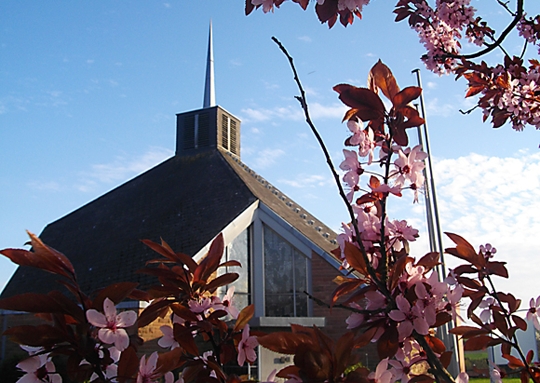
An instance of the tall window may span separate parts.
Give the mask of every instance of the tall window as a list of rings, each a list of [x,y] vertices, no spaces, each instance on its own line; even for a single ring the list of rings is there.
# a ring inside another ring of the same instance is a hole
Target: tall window
[[[250,290],[250,249],[249,234],[250,228],[247,228],[234,239],[225,249],[223,261],[235,260],[240,262],[243,267],[226,267],[226,270],[221,269],[221,272],[233,272],[239,274],[239,278],[234,282],[232,284],[221,289],[219,293],[222,298],[229,287],[234,286],[235,290],[233,301],[234,305],[239,311],[251,303]]]
[[[264,264],[265,286],[265,315],[271,317],[295,317],[308,316],[308,300],[304,291],[307,291],[308,259],[299,251],[274,231],[265,225],[263,226],[264,246]]]

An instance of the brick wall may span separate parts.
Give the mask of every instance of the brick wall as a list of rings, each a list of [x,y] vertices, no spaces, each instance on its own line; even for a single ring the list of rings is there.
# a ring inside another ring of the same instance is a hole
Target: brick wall
[[[335,267],[317,254],[312,253],[312,292],[313,296],[322,300],[322,301],[330,303],[332,294],[337,286],[333,281],[335,277],[341,274]],[[345,320],[350,315],[349,311],[338,308],[329,309],[329,308],[320,306],[314,303],[314,316],[322,316],[326,318],[326,324],[324,332],[333,339],[336,340],[346,332],[346,326]],[[358,351],[360,361],[365,365],[367,364],[370,368],[374,368],[378,362],[377,350],[375,344],[371,344]]]

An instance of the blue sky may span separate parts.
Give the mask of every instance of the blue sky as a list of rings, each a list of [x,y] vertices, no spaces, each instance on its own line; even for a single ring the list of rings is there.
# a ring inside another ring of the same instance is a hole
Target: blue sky
[[[476,246],[489,241],[499,249],[498,257],[510,262],[511,281],[500,285],[528,299],[530,292],[526,280],[534,278],[539,268],[536,236],[540,229],[540,133],[530,127],[518,134],[508,126],[495,130],[482,122],[479,111],[463,117],[458,110],[470,108],[474,103],[463,99],[465,84],[447,76],[439,77],[424,70],[419,58],[423,51],[414,32],[404,23],[393,23],[393,2],[377,1],[365,8],[364,17],[347,28],[337,26],[330,30],[317,21],[312,7],[305,12],[289,1],[273,14],[263,14],[261,10],[244,17],[243,1],[227,2],[217,0],[181,1],[54,1],[42,2],[5,0],[0,5],[0,248],[22,247],[26,240],[25,228],[37,234],[47,225],[174,154],[175,136],[175,114],[202,107],[208,23],[213,20],[217,103],[242,119],[242,160],[335,230],[347,217],[318,146],[305,124],[294,96],[298,94],[286,59],[271,40],[272,35],[280,39],[293,56],[308,96],[313,117],[337,165],[341,162],[343,141],[347,136],[347,127],[340,122],[345,110],[331,87],[344,82],[364,87],[368,70],[380,57],[392,70],[401,86],[416,85],[412,70],[421,67],[440,204],[443,230],[461,233]],[[423,206],[411,206],[412,196],[406,196],[402,202],[392,204],[394,218],[408,219],[423,229]],[[507,20],[494,2],[473,1],[497,27]],[[2,259],[0,263],[0,287],[5,284],[16,267]],[[412,250],[419,258],[426,251],[425,236]],[[516,40],[510,40],[507,49],[517,54],[521,48]],[[533,4],[530,13],[540,13],[540,4]],[[501,57],[497,52],[488,61]]]

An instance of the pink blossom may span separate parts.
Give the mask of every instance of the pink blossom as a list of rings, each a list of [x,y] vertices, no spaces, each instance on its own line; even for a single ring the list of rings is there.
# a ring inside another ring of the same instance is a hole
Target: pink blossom
[[[125,350],[129,345],[129,336],[124,328],[134,325],[137,319],[137,314],[133,311],[124,311],[117,315],[117,312],[113,302],[109,298],[105,298],[103,305],[104,315],[96,310],[91,309],[86,312],[86,316],[89,322],[93,325],[100,328],[98,332],[98,336],[101,341],[107,344],[114,344],[119,351]]]
[[[257,337],[249,335],[249,325],[246,325],[243,330],[242,334],[242,338],[238,345],[238,358],[237,356],[238,365],[243,366],[246,360],[250,363],[253,363],[256,359],[256,353],[254,349],[258,344]]]
[[[174,375],[173,373],[169,371],[164,375],[164,379],[165,383],[184,383],[184,380],[182,375],[181,373],[178,379],[179,380],[174,381]]]
[[[448,289],[447,296],[448,303],[446,307],[452,316],[453,320],[456,320],[458,317],[463,320],[459,314],[459,310],[458,309],[459,305],[464,289],[461,285],[456,285],[453,290]]]
[[[385,296],[381,293],[378,291],[368,291],[365,295],[365,297],[367,301],[366,309],[369,310],[375,310],[386,307],[387,305],[387,300]]]
[[[494,298],[490,296],[482,300],[478,306],[479,308],[484,309],[480,312],[479,317],[483,323],[487,323],[490,321],[491,317],[491,307],[495,305],[497,305],[497,303]]]
[[[380,185],[376,187],[372,187],[371,185],[367,185],[372,189],[373,192],[386,193],[391,193],[395,195],[400,197],[402,196],[401,191],[401,186],[397,185],[390,187],[388,184],[382,183]]]
[[[347,126],[353,135],[348,139],[348,143],[353,146],[356,146],[360,144],[364,139],[363,122],[361,121],[354,120],[350,120],[347,122]]]
[[[459,373],[455,380],[455,383],[468,383],[469,381],[469,377],[467,373],[466,372],[462,372],[460,373]]]
[[[437,301],[432,295],[428,293],[424,283],[418,282],[414,285],[415,293],[418,299],[416,305],[422,310],[426,321],[429,326],[435,325],[436,320],[436,309]]]
[[[384,358],[386,359],[381,360],[377,366],[375,372],[371,372],[368,377],[369,379],[374,381],[374,383],[390,383],[394,380],[392,372],[388,368],[388,358]]]
[[[495,255],[497,251],[496,248],[491,245],[492,244],[487,243],[485,246],[483,245],[480,246],[480,252],[484,257],[485,258],[489,260],[491,258]]]
[[[273,369],[275,370],[272,370],[266,379],[267,380],[265,380],[259,383],[275,383],[275,381],[277,373],[277,369]]]
[[[190,309],[193,313],[200,314],[205,312],[210,309],[214,307],[214,303],[212,299],[207,297],[203,298],[199,301],[193,300],[188,301],[188,305]]]
[[[158,357],[158,353],[154,351],[146,361],[146,355],[142,356],[140,361],[139,370],[137,377],[136,383],[157,383],[157,379],[161,376],[155,372],[157,365]]]
[[[339,167],[346,172],[343,177],[343,181],[350,187],[350,191],[347,195],[349,202],[352,202],[354,194],[354,192],[359,190],[358,185],[359,179],[359,175],[362,174],[363,170],[358,160],[357,154],[355,151],[344,149],[343,151],[345,158],[342,162]]]
[[[407,154],[400,149],[398,152],[398,158],[394,163],[397,169],[397,175],[396,184],[401,186],[405,185],[407,181],[416,185],[422,185],[424,182],[423,170],[425,166],[423,160],[427,157],[426,153],[422,151],[420,145],[417,145]]]
[[[540,296],[535,299],[531,297],[530,303],[530,307],[526,315],[527,320],[532,321],[533,324],[535,328],[539,331],[540,331],[540,323],[539,319],[540,311]]]
[[[397,310],[390,311],[388,315],[394,321],[398,322],[398,329],[400,340],[404,339],[411,335],[413,330],[422,335],[427,335],[429,330],[429,325],[424,316],[420,307],[415,304],[412,308],[407,299],[401,295],[397,295],[396,300]]]
[[[41,383],[45,382],[52,383],[61,383],[62,379],[60,375],[55,372],[55,367],[48,354],[42,354],[38,355],[35,355],[18,363],[16,367],[26,373],[16,383]]]
[[[270,11],[274,12],[274,4],[273,0],[251,0],[251,2],[254,6],[258,6],[262,5],[263,7],[263,11],[264,13],[268,13]]]
[[[158,345],[163,348],[168,348],[173,349],[179,347],[178,342],[174,338],[173,327],[166,325],[160,326],[160,330],[163,334],[163,338],[162,336],[158,341]],[[172,323],[174,327],[174,323],[182,324],[186,321],[174,314],[172,316]]]
[[[413,228],[412,226],[408,225],[407,221],[403,220],[395,220],[388,222],[387,226],[391,237],[390,242],[395,251],[399,251],[402,249],[402,245],[405,240],[410,242],[414,241],[419,237],[418,230]]]
[[[113,379],[117,376],[118,366],[117,364],[121,356],[121,352],[115,347],[110,347],[108,350],[110,358],[112,359],[112,363],[108,365],[101,365],[102,370],[106,378],[111,379],[111,381],[116,381]],[[104,353],[103,346],[100,345],[98,351],[99,358],[102,359],[104,358]],[[94,372],[90,377],[90,381],[94,381],[94,380],[98,379],[98,374]],[[79,365],[90,364],[88,361],[84,360]]]
[[[346,320],[347,325],[347,329],[351,329],[355,328],[359,326],[363,323],[364,319],[364,315],[359,313],[353,312]],[[357,309],[362,309],[362,307],[356,303],[354,302],[350,304],[350,307]]]
[[[235,286],[230,286],[226,294],[221,301],[219,298],[215,297],[217,300],[215,304],[214,308],[223,310],[230,314],[232,318],[237,319],[239,314],[239,310],[233,305],[233,297],[235,289]]]

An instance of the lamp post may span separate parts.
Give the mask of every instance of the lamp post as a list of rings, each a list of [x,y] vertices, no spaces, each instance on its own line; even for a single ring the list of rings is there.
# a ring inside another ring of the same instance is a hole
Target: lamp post
[[[426,219],[430,247],[430,251],[439,253],[441,263],[438,267],[439,280],[442,281],[446,278],[446,268],[444,258],[444,254],[438,209],[436,193],[430,149],[428,129],[423,92],[420,94],[420,112],[425,123],[417,128],[419,143],[426,154],[424,176],[425,177],[424,186],[425,193]],[[456,376],[465,369],[463,346],[449,332],[455,325],[452,320],[442,327],[442,333],[439,334],[447,349],[453,352],[452,359],[448,367],[448,371],[454,376]],[[411,72],[416,74],[417,83],[420,88],[422,88],[420,69],[415,69]]]

